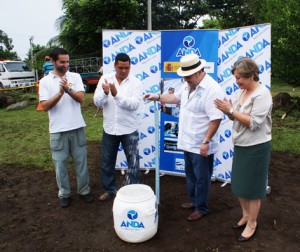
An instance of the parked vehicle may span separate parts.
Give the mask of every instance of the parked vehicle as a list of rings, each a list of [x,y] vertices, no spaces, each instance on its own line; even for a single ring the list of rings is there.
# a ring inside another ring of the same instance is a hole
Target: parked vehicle
[[[0,61],[0,88],[18,88],[30,86],[34,86],[35,84],[35,77],[34,70],[29,69],[29,68],[25,62],[19,61],[15,61],[3,60],[5,61]]]
[[[80,73],[80,75],[81,75],[85,90],[86,93],[94,91],[96,89],[98,82],[100,78],[100,76],[98,72],[93,72],[89,73]]]
[[[101,64],[101,59],[98,57],[94,57],[90,58],[85,58],[70,60],[70,65],[69,69],[71,72],[75,72],[80,74],[82,78],[85,90],[85,92],[91,92],[95,90],[97,86],[98,82],[100,78],[99,71]]]

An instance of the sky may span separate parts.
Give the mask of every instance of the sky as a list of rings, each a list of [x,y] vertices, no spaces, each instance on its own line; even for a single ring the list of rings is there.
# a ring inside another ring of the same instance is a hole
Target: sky
[[[59,30],[56,29],[55,23],[56,19],[63,15],[62,8],[62,0],[0,0],[1,14],[0,29],[4,32],[13,40],[12,43],[14,47],[13,51],[17,52],[18,56],[23,60],[27,58],[27,54],[30,48],[30,37],[33,37],[33,44],[46,45],[49,40],[59,34]]]

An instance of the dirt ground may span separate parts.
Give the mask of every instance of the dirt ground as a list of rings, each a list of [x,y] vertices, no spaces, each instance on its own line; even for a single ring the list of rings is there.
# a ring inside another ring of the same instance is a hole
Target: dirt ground
[[[240,244],[236,240],[240,233],[231,229],[231,225],[238,221],[241,213],[238,202],[231,192],[229,184],[223,187],[221,182],[212,182],[210,198],[210,213],[204,218],[196,222],[191,223],[186,220],[190,210],[180,209],[180,204],[188,199],[186,188],[185,178],[181,177],[167,176],[161,176],[161,203],[159,207],[159,221],[157,234],[151,239],[143,243],[133,244],[125,242],[118,238],[114,230],[112,210],[113,200],[104,203],[96,201],[87,205],[76,193],[76,182],[73,170],[70,169],[71,178],[70,182],[73,192],[71,206],[64,209],[60,209],[54,171],[43,171],[29,167],[0,165],[0,251],[141,251],[145,252],[152,251],[278,251],[299,251],[300,243],[300,179],[299,172],[300,156],[278,153],[272,153],[269,175],[269,184],[271,188],[271,192],[263,201],[258,223],[258,230],[253,240]],[[91,141],[88,145],[91,183],[92,191],[97,197],[101,191],[98,168],[100,156],[99,143]],[[150,186],[155,190],[155,173],[151,171],[148,175],[142,174],[142,182]],[[118,171],[118,183],[121,183],[122,177]]]

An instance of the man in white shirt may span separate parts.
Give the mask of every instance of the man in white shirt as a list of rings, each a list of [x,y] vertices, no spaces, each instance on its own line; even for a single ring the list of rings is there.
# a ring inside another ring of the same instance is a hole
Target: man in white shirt
[[[99,81],[94,96],[94,102],[97,107],[103,106],[103,119],[102,156],[101,177],[102,185],[105,192],[97,198],[101,201],[109,200],[116,192],[115,177],[115,168],[118,149],[121,142],[125,153],[128,165],[126,173],[126,180],[125,184],[134,184],[139,183],[139,154],[138,145],[139,139],[137,110],[142,102],[142,82],[134,76],[129,74],[131,64],[130,57],[124,53],[120,53],[116,55],[114,66],[115,72],[108,74],[104,74]]]
[[[183,203],[181,206],[186,209],[193,209],[192,213],[186,218],[190,221],[197,221],[208,213],[208,201],[211,178],[213,170],[213,163],[214,155],[218,148],[219,139],[216,133],[224,114],[215,107],[214,103],[215,97],[219,97],[224,98],[224,94],[222,89],[215,80],[204,71],[206,63],[205,59],[201,59],[195,54],[189,54],[181,58],[180,62],[181,66],[177,71],[178,75],[184,77],[185,82],[181,88],[173,94],[165,94],[161,95],[151,94],[145,94],[144,99],[156,100],[166,103],[180,104],[178,148],[184,150],[185,168],[188,192],[191,202]]]
[[[69,72],[69,55],[63,48],[56,48],[51,52],[50,56],[54,69],[48,75],[41,79],[39,90],[40,103],[45,111],[48,111],[49,117],[50,145],[55,166],[56,174],[56,178],[59,189],[58,195],[60,199],[60,207],[68,207],[70,204],[70,190],[67,166],[69,156],[72,156],[77,176],[77,191],[86,203],[94,201],[94,196],[90,193],[89,180],[89,176],[87,166],[87,156],[86,139],[84,129],[86,125],[82,116],[81,109],[81,105],[84,101],[84,90],[82,80],[79,74]]]

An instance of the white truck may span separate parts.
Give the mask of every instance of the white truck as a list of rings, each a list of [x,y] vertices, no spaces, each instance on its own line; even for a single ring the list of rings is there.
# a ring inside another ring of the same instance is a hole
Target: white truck
[[[15,61],[3,60],[5,61],[0,61],[0,89],[10,89],[21,88],[35,85],[35,77],[34,70],[29,69],[29,68],[25,62],[19,61]]]

